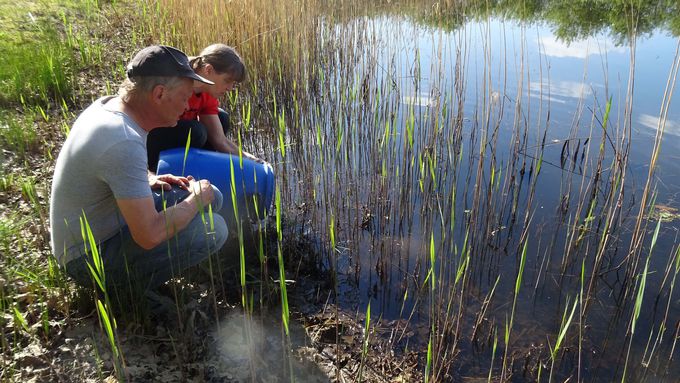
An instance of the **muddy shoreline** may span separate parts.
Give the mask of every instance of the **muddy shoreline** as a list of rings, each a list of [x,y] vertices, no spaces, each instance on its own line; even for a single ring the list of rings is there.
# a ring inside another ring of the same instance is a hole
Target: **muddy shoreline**
[[[282,324],[278,293],[273,278],[264,283],[256,281],[260,303],[249,314],[241,307],[235,276],[230,277],[226,271],[223,289],[212,289],[208,280],[200,283],[179,279],[168,282],[164,287],[175,294],[178,309],[162,317],[154,313],[141,320],[118,320],[117,338],[124,372],[123,376],[116,376],[111,348],[98,320],[91,294],[85,289],[76,289],[75,300],[62,319],[53,319],[47,336],[26,337],[22,342],[23,347],[13,355],[4,355],[4,364],[16,366],[13,376],[23,381],[116,381],[271,382],[296,380],[300,382],[355,381],[381,382],[406,382],[422,380],[421,357],[416,353],[396,349],[394,341],[399,330],[407,330],[392,323],[371,322],[367,342],[365,315],[348,312],[328,302],[332,294],[322,273],[301,275],[289,282],[290,320],[288,336]]]

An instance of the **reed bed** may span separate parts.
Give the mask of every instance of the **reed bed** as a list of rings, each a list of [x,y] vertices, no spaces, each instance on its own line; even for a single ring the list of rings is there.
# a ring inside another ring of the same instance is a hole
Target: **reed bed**
[[[654,205],[655,169],[677,73],[678,53],[670,70],[646,184],[640,192],[629,183],[635,85],[637,31],[645,28],[633,17],[625,30],[630,54],[629,73],[620,92],[591,96],[582,90],[572,107],[571,122],[554,129],[550,66],[543,52],[528,51],[530,26],[508,28],[497,22],[489,8],[473,3],[439,2],[422,12],[423,2],[378,3],[365,8],[353,1],[323,5],[314,1],[202,3],[169,0],[143,5],[149,21],[142,31],[154,41],[171,42],[194,51],[215,40],[234,45],[243,54],[252,76],[230,103],[249,120],[241,126],[240,140],[274,164],[278,174],[277,213],[295,217],[297,226],[310,228],[326,244],[319,247],[335,282],[333,304],[366,314],[366,340],[368,344],[369,317],[401,318],[414,328],[427,328],[427,337],[408,340],[408,347],[420,350],[425,381],[446,381],[472,375],[503,381],[519,377],[548,381],[606,379],[636,380],[678,373],[668,365],[675,352],[673,336],[667,336],[669,313],[678,311],[671,301],[677,268],[675,244],[660,279],[650,287],[651,259],[666,256],[655,248],[661,222],[650,218]],[[664,318],[651,317],[653,295],[666,301]],[[463,24],[465,13],[476,7],[475,22]],[[522,16],[527,10],[512,9],[505,14]],[[281,285],[283,307],[287,307],[285,285]],[[648,225],[657,225],[652,239]],[[638,328],[643,315],[644,331]]]

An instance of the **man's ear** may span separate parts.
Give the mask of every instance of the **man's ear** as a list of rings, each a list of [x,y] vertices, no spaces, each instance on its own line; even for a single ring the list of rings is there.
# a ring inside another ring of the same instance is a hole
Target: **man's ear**
[[[155,86],[154,87],[151,92],[152,101],[156,103],[160,102],[162,98],[166,91],[166,87],[164,85],[160,84]]]

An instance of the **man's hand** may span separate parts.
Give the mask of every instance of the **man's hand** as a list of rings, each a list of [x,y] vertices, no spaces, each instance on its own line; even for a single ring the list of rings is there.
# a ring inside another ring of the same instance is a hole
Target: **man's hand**
[[[157,176],[149,173],[149,183],[152,187],[170,190],[173,185],[177,185],[190,193],[183,201],[171,207],[167,211],[159,213],[154,206],[154,200],[152,196],[130,199],[117,199],[117,203],[125,221],[127,223],[134,241],[144,249],[152,249],[172,237],[176,233],[185,228],[190,221],[196,216],[197,211],[214,200],[213,189],[208,180],[196,181],[192,176],[182,177],[174,176],[169,174]]]
[[[149,173],[149,184],[152,189],[159,189],[170,190],[172,187],[172,185],[177,185],[181,188],[187,190],[189,189],[190,183],[193,179],[191,176],[185,177],[176,176],[171,174],[156,175]]]
[[[197,181],[190,177],[189,182],[189,191],[196,196],[195,197],[201,206],[205,206],[213,201],[214,199],[213,189],[209,181],[204,179],[199,181]]]

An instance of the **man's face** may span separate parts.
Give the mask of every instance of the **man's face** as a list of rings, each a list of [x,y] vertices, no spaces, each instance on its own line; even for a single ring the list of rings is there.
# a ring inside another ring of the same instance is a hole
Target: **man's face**
[[[160,112],[164,121],[163,126],[174,127],[181,116],[188,107],[188,100],[191,96],[193,92],[193,80],[183,77],[181,85],[171,88],[165,87],[161,100],[161,110]]]

